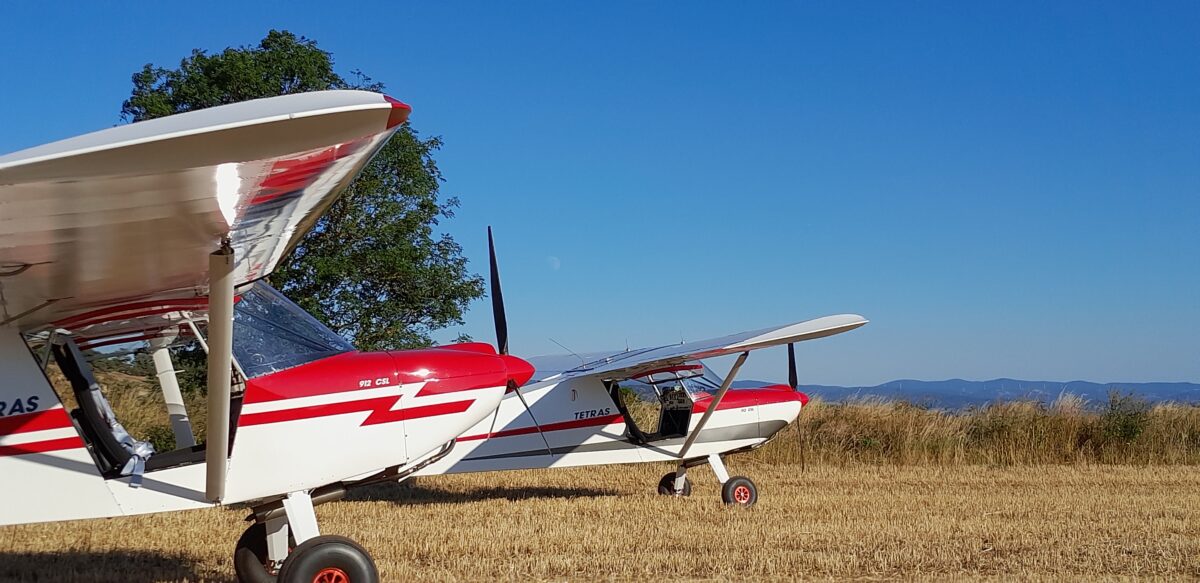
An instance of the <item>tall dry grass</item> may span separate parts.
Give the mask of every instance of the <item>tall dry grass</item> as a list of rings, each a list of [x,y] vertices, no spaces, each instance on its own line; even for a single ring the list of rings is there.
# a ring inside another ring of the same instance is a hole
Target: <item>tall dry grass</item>
[[[1064,395],[1048,407],[1034,402],[1007,402],[959,412],[928,409],[901,402],[871,400],[831,403],[814,399],[802,412],[796,424],[784,430],[770,443],[753,454],[756,459],[770,463],[819,464],[959,465],[1086,464],[1200,464],[1200,407],[1170,403],[1151,406],[1129,397],[1114,396],[1108,403],[1088,404],[1073,395]]]
[[[111,371],[94,371],[94,375],[118,420],[129,433],[140,440],[152,442],[157,452],[170,451],[176,447],[173,431],[170,427],[165,403],[160,389],[154,380],[133,374]],[[205,434],[207,411],[207,400],[196,391],[188,391],[183,395],[196,439],[201,442]],[[77,407],[70,384],[56,364],[51,363],[46,369],[47,377],[68,411]]]
[[[759,461],[778,464],[1001,465],[1083,464],[1200,465],[1200,406],[1170,403],[1150,405],[1131,397],[1115,395],[1106,403],[1087,403],[1077,396],[1065,393],[1049,406],[1034,402],[1007,402],[956,412],[925,408],[904,402],[868,399],[836,403],[813,399],[800,414],[798,421],[752,455]],[[121,423],[136,437],[152,442],[159,452],[175,448],[160,390],[153,380],[122,372],[98,371],[96,375]],[[206,401],[197,391],[188,391],[184,395],[198,440],[203,439]],[[637,398],[626,401],[642,429],[657,427],[658,407]],[[69,407],[74,407],[66,381],[53,365],[48,371],[52,382]]]

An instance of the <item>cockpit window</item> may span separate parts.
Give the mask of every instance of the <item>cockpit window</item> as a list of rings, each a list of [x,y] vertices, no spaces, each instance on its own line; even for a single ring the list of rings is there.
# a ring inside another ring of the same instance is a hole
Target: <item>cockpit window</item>
[[[683,383],[693,397],[703,394],[715,394],[719,389],[724,380],[719,376],[706,365],[703,365],[703,375],[688,380]]]
[[[352,345],[274,289],[260,280],[243,294],[234,309],[233,354],[249,379],[338,354],[354,350]]]

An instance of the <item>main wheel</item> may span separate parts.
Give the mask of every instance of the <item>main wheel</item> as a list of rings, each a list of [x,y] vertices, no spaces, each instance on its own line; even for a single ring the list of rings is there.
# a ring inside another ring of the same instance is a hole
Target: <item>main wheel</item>
[[[247,528],[236,543],[234,555],[234,567],[238,583],[275,583],[276,577],[268,567],[269,559],[267,548],[265,524],[257,523]]]
[[[722,499],[725,504],[746,507],[752,506],[756,503],[758,495],[756,486],[749,478],[742,476],[734,476],[725,482],[722,488]]]
[[[367,551],[350,539],[338,536],[322,535],[308,540],[296,547],[282,564],[278,577],[279,583],[379,583],[379,577],[377,568]]]
[[[661,495],[669,495],[690,496],[692,489],[692,484],[689,478],[685,478],[682,492],[676,493],[675,488],[676,472],[670,472],[663,476],[658,485],[658,493]]]

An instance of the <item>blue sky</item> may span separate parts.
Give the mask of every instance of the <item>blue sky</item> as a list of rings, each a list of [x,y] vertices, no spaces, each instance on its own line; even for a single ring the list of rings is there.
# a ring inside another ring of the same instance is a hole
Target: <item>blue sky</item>
[[[255,43],[272,27],[307,35],[333,54],[342,73],[360,68],[414,107],[413,126],[447,142],[437,158],[447,179],[442,192],[462,198],[458,216],[442,226],[462,243],[475,271],[486,272],[485,225],[497,228],[513,350],[520,355],[562,352],[553,339],[579,352],[698,339],[834,313],[862,313],[873,323],[846,335],[804,344],[798,352],[802,383],[872,384],[895,378],[1022,378],[1111,381],[1200,380],[1200,3],[592,3],[294,3],[175,5],[8,3],[0,20],[0,153],[114,125],[134,71],[147,62],[173,67],[194,48],[213,50]],[[783,379],[785,353],[772,349],[751,357],[745,377]],[[484,302],[474,305],[461,332],[492,341],[490,310]]]

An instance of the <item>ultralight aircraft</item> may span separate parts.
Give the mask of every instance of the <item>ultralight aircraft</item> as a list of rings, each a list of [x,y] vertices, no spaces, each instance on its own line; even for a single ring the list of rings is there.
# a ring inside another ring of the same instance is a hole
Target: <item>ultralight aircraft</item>
[[[241,582],[377,582],[378,572],[368,552],[350,539],[320,534],[313,505],[340,498],[349,487],[405,477],[449,452],[459,434],[493,413],[507,388],[525,383],[534,372],[530,364],[481,344],[362,354],[263,281],[411,113],[407,105],[382,95],[359,91],[324,91],[242,102],[112,128],[0,157],[0,500],[19,501],[0,508],[0,525],[163,512],[236,504],[247,506],[252,523],[235,546],[234,563]],[[107,402],[84,354],[139,340],[149,342],[179,450],[159,452],[129,435]],[[195,339],[207,350],[207,440],[195,445],[168,348],[175,342]],[[55,360],[72,387],[61,400],[44,373],[47,361]]]
[[[751,507],[758,499],[758,486],[746,476],[729,476],[722,458],[761,447],[796,419],[809,397],[799,392],[794,343],[830,336],[858,328],[869,321],[858,315],[844,314],[706,340],[585,355],[575,354],[528,358],[537,370],[526,387],[510,387],[498,409],[457,438],[457,446],[443,458],[416,472],[416,476],[470,472],[650,462],[674,462],[677,468],[663,476],[657,486],[659,494],[686,496],[693,490],[687,469],[709,464],[720,484],[723,503]],[[750,351],[788,344],[789,384],[731,388]],[[508,331],[493,235],[488,228],[492,305],[499,353],[508,352]],[[700,360],[736,354],[736,359],[726,377],[718,377]],[[638,398],[637,386],[650,402]]]

